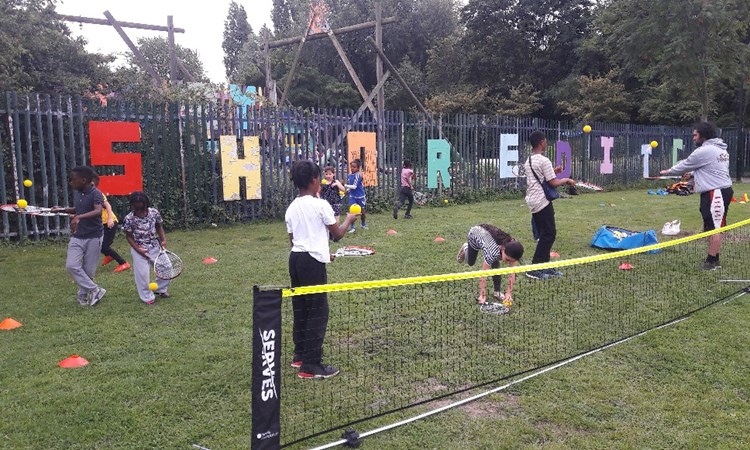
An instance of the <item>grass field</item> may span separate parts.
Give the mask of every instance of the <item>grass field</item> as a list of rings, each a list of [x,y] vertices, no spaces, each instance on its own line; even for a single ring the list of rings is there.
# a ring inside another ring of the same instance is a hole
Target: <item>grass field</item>
[[[169,247],[181,255],[189,266],[169,291],[174,297],[149,307],[139,303],[130,273],[113,274],[109,266],[96,277],[109,293],[96,308],[80,308],[75,301],[75,288],[64,268],[65,242],[0,246],[1,317],[12,317],[25,325],[20,329],[0,333],[0,402],[0,448],[189,448],[193,442],[215,450],[250,447],[250,337],[252,285],[287,285],[288,240],[283,222],[270,222],[168,233]],[[750,366],[747,298],[742,297],[729,304],[710,308],[671,328],[657,331],[474,403],[365,440],[364,448],[747,448],[750,437],[750,388],[744,376]],[[528,211],[520,199],[414,210],[414,221],[394,220],[387,214],[369,216],[369,229],[345,237],[341,244],[374,246],[377,255],[352,262],[338,260],[329,267],[329,283],[446,273],[469,269],[455,264],[455,253],[471,224],[492,223],[514,235],[533,252]],[[695,232],[700,228],[697,197],[649,196],[642,190],[588,194],[555,202],[559,237],[554,248],[564,259],[598,253],[588,245],[593,234],[603,223],[637,230],[660,229],[665,221],[680,218],[683,230]],[[74,353],[92,362],[84,369],[62,370],[56,362]],[[732,204],[729,223],[750,218],[750,205]],[[125,255],[127,243],[119,236],[114,246]],[[211,266],[200,263],[208,255],[219,260]],[[399,232],[395,237],[385,234],[391,227]],[[432,242],[437,235],[447,239],[442,243]],[[735,186],[738,198],[746,187]]]

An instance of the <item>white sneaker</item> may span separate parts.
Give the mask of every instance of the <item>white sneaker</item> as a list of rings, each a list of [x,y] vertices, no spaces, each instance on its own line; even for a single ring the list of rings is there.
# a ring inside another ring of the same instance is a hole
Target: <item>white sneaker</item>
[[[466,252],[468,248],[468,243],[464,243],[460,248],[459,250],[456,258],[458,263],[463,263],[465,260]]]
[[[106,289],[99,287],[93,291],[91,299],[89,303],[89,306],[95,306],[103,297],[106,293]]]

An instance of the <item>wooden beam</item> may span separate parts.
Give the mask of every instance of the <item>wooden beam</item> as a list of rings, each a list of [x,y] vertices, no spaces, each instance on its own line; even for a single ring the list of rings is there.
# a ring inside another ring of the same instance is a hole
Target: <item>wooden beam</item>
[[[282,96],[279,104],[283,105],[289,93],[291,86],[293,77],[295,73],[298,64],[302,49],[306,41],[306,38],[313,24],[313,20],[312,17],[306,29],[305,34],[300,41],[291,67],[286,79],[284,88],[282,92]]]
[[[57,16],[62,20],[66,21],[90,24],[103,25],[111,25],[109,21],[104,19],[92,18],[70,15],[58,14]],[[129,22],[118,22],[122,28],[131,28],[155,31],[169,31],[168,28],[169,27]],[[181,28],[175,28],[172,30],[176,33],[185,33],[185,29]]]
[[[351,120],[344,130],[338,135],[334,144],[333,148],[337,149],[348,132],[354,126],[361,115],[377,94],[377,93],[383,86],[390,76],[390,72],[387,70],[381,79],[366,98],[364,102],[355,113]]]
[[[276,48],[296,44],[300,42],[303,38],[307,41],[317,40],[327,38],[328,34],[324,32],[312,34],[306,36],[301,36],[273,41],[274,42],[269,42],[269,48]],[[376,26],[376,21],[371,21],[331,30],[336,35],[372,28]],[[390,24],[398,21],[397,17],[391,17],[382,19],[382,24]]]
[[[388,68],[390,70],[401,85],[407,92],[415,102],[421,111],[432,121],[429,113],[422,104],[410,88],[404,79],[400,75],[396,69],[389,60],[381,49],[377,45],[373,38],[369,36],[365,39],[373,46],[380,56]]]
[[[110,25],[113,26],[120,36],[125,42],[133,53],[136,59],[151,77],[154,84],[158,89],[162,89],[161,80],[153,67],[148,62],[140,50],[133,43],[125,32],[109,11],[104,11],[104,14],[107,18]]]
[[[357,75],[351,63],[345,53],[343,48],[333,32],[329,30],[328,34],[333,44],[346,68],[355,84],[367,107],[377,116],[377,110],[373,105],[371,100],[368,100],[368,94]],[[379,120],[379,116],[375,118]]]
[[[191,82],[195,82],[195,78],[191,75],[187,68],[181,60],[177,59],[176,58],[176,63],[179,70],[183,73],[183,77],[185,81]]]

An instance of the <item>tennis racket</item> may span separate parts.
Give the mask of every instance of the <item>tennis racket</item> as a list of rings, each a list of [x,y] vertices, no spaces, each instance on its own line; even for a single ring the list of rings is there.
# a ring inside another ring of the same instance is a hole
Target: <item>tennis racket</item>
[[[413,194],[415,203],[419,206],[423,206],[427,203],[427,199],[426,195],[420,192],[414,190]]]
[[[599,192],[604,191],[604,188],[598,185],[592,183],[580,181],[577,181],[575,186],[578,187]]]
[[[53,211],[52,208],[45,207],[41,207],[29,205],[24,208],[20,208],[15,204],[5,204],[0,206],[0,210],[7,212],[36,216],[68,216],[69,214],[62,212]]]
[[[183,269],[183,263],[180,257],[173,252],[166,249],[162,248],[156,258],[152,260],[154,272],[157,278],[164,280],[171,280],[180,275]]]
[[[494,302],[490,303],[489,302],[484,304],[480,305],[480,311],[485,313],[498,315],[502,315],[510,313],[510,308],[501,303]]]
[[[355,246],[346,246],[344,247],[338,248],[334,254],[335,257],[344,256],[366,256],[374,254],[375,250],[369,247]]]

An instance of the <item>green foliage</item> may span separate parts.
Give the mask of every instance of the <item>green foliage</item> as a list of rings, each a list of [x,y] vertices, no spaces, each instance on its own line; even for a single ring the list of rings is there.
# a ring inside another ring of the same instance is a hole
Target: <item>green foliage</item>
[[[523,83],[510,88],[508,97],[499,99],[496,113],[500,115],[519,117],[535,115],[543,106],[541,102],[541,93],[528,83]]]
[[[226,20],[225,19],[222,47],[224,54],[223,60],[227,78],[230,82],[237,81],[237,77],[240,64],[240,59],[243,48],[252,34],[252,28],[248,22],[247,15],[244,6],[237,4],[234,0],[230,4]]]
[[[87,53],[84,48],[85,41],[81,39],[74,39],[66,25],[55,14],[55,0],[3,0],[0,4],[0,89],[27,93],[32,92],[58,94],[73,94],[80,95],[90,90],[108,76],[107,63],[113,59],[103,55]]]
[[[628,118],[628,97],[623,84],[616,81],[615,71],[611,71],[604,76],[600,77],[593,77],[582,75],[577,77],[569,83],[565,84],[561,90],[564,96],[559,102],[560,109],[576,120],[588,122],[596,121],[609,122],[626,122]]]
[[[748,0],[721,0],[709,2],[701,0],[670,0],[646,4],[640,0],[617,0],[606,5],[597,19],[612,59],[622,67],[625,75],[634,77],[643,85],[641,114],[653,121],[680,120],[706,119],[717,114],[717,99],[723,91],[722,82],[725,76],[732,80],[738,80],[750,55],[746,43],[748,24],[744,17],[750,9]],[[675,95],[677,91],[683,91],[682,95]],[[652,110],[656,106],[660,106],[657,111]]]

